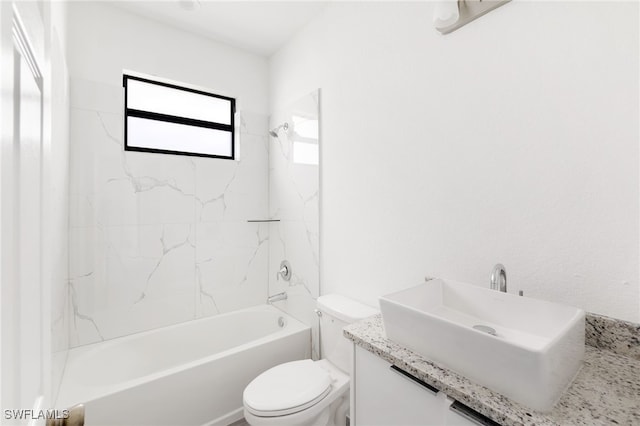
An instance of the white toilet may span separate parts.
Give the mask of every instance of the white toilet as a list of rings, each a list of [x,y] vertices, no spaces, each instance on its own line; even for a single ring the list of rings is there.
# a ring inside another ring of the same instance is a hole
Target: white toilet
[[[328,425],[343,426],[349,409],[349,379],[351,347],[352,342],[344,338],[342,330],[348,324],[376,314],[377,310],[341,295],[334,294],[319,297],[316,302],[320,313],[320,343],[322,359],[318,361],[306,360],[295,361],[281,364],[266,371],[257,377],[245,388],[243,396],[244,414],[246,421],[253,426],[298,425]]]

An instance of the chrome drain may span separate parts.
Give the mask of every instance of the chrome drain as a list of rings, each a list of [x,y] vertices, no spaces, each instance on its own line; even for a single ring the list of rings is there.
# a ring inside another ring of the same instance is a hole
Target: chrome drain
[[[472,328],[479,331],[495,336],[497,335],[496,330],[491,327],[483,325],[474,325]]]

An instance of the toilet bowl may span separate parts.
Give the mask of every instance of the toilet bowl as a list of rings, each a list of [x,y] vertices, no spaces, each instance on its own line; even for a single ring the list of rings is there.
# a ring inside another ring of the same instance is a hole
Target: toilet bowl
[[[320,332],[321,354],[327,357],[318,361],[306,360],[293,361],[276,366],[260,374],[245,388],[243,396],[244,414],[246,421],[252,426],[300,425],[327,426],[345,426],[349,407],[349,378],[351,343],[342,336],[342,330],[345,325],[378,313],[377,310],[342,296],[336,294],[318,297],[317,304],[320,315]]]
[[[345,425],[340,419],[346,417],[348,406],[349,375],[339,369],[326,360],[300,360],[279,365],[264,372],[248,385],[244,392],[243,398],[245,418],[249,424],[269,426],[282,425]]]

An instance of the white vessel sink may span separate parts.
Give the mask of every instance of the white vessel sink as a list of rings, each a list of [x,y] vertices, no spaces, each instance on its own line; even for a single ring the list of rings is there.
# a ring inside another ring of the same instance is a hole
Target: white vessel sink
[[[380,304],[386,334],[388,338],[447,368],[535,410],[549,411],[580,368],[584,352],[584,310],[572,307],[508,294],[472,285],[436,279],[414,287],[381,297]],[[477,330],[473,326],[483,326],[491,329]]]

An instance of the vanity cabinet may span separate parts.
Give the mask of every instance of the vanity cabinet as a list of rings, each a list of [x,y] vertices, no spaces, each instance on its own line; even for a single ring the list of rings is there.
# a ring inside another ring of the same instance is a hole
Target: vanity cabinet
[[[363,349],[356,346],[355,353],[355,426],[422,425],[442,425],[444,421],[444,404],[446,400],[443,394],[415,381],[403,374],[386,361]]]
[[[354,345],[354,364],[352,368],[352,423],[356,426],[378,426],[401,425],[406,426],[417,425],[458,426],[497,425],[497,424],[449,398],[442,392],[412,376],[366,350]]]

